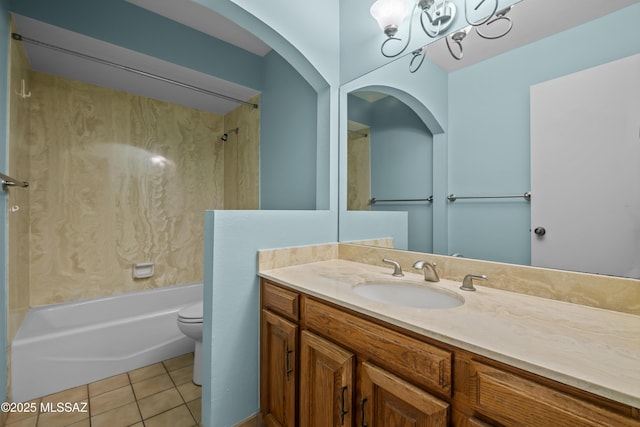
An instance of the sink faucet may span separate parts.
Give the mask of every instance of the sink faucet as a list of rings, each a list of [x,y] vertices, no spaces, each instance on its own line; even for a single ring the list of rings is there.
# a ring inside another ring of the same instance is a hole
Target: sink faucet
[[[404,275],[401,268],[400,264],[396,261],[388,259],[384,258],[386,259],[381,260],[385,263],[387,263],[393,265],[394,269],[392,276],[399,277],[403,277]]]
[[[473,284],[473,279],[486,281],[488,279],[486,275],[481,275],[469,274],[464,277],[462,286],[460,288],[461,290],[470,291],[476,291],[476,289]]]
[[[422,260],[414,262],[413,268],[422,269],[424,274],[424,281],[439,282],[439,276],[436,270],[436,262],[430,262]]]

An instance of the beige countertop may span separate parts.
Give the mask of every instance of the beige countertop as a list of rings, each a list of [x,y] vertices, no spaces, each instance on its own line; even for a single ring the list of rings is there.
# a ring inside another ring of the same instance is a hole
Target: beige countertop
[[[452,345],[640,409],[640,316],[606,310],[483,287],[476,281],[477,292],[459,291],[460,283],[444,279],[437,283],[425,282],[420,274],[405,272],[405,277],[397,278],[391,276],[392,269],[336,259],[262,271],[260,276],[308,294]],[[457,294],[466,300],[461,306],[445,309],[425,309],[395,306],[366,299],[353,291],[354,286],[364,281],[387,280],[412,281],[422,286],[438,287]]]

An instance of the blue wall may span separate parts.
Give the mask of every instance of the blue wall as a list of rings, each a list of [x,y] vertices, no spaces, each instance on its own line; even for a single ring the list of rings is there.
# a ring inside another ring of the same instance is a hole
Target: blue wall
[[[432,195],[433,187],[432,155],[433,147],[433,139],[425,125],[415,112],[399,100],[390,96],[371,103],[353,95],[348,95],[349,118],[370,127],[371,196],[380,199],[406,199],[425,198]],[[433,251],[432,214],[432,206],[425,202],[404,202],[385,203],[381,202],[370,207],[374,211],[406,211],[408,215],[408,249],[412,251],[429,252]]]
[[[211,384],[211,395],[203,395],[203,426],[231,426],[259,412],[259,337],[260,309],[259,284],[257,274],[257,250],[264,249],[332,242],[337,239],[335,212],[327,211],[211,211],[206,213],[205,244],[205,307],[210,307],[205,313],[204,332],[207,356],[203,371],[203,383]]]
[[[7,193],[1,190],[0,198],[0,317],[0,402],[6,401],[7,393],[7,341],[6,330],[8,310],[7,301],[8,296],[7,279],[7,260],[6,251],[8,242],[7,235]],[[8,110],[8,78],[0,79],[0,170],[6,173],[7,168],[8,140],[7,118]],[[8,1],[0,0],[0,65],[1,75],[8,76],[9,72],[8,62],[9,26]]]
[[[609,15],[458,71],[449,74],[449,175],[448,184],[450,192],[460,195],[484,195],[521,194],[530,189],[530,164],[529,89],[531,85],[640,52],[640,3]],[[460,252],[467,257],[521,264],[530,264],[530,205],[521,199],[510,201],[458,201],[449,204],[449,252]]]
[[[290,209],[311,210],[316,209],[317,113],[317,93],[280,55],[273,51],[265,56],[264,88],[261,99],[260,193],[261,197],[260,209]]]

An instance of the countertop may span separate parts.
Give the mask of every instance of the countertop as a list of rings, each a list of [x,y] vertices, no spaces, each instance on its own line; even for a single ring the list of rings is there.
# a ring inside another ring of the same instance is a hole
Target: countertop
[[[302,292],[452,345],[640,409],[640,316],[525,295],[481,286],[482,282],[476,282],[476,293],[459,290],[461,283],[444,279],[437,283],[425,282],[422,275],[408,272],[401,279],[391,276],[391,269],[344,260],[337,259],[261,271],[260,276]],[[411,281],[422,286],[431,286],[455,293],[466,300],[461,306],[445,309],[425,309],[397,306],[373,301],[360,296],[353,291],[354,286],[364,281],[385,280]]]

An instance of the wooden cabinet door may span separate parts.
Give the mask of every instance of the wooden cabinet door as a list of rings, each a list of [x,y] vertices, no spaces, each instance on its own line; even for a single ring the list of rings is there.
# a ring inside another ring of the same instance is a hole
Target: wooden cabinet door
[[[261,409],[265,423],[270,427],[294,427],[296,423],[296,374],[297,340],[298,326],[267,310],[263,310],[261,325],[261,350],[260,365],[261,386],[260,395]]]
[[[330,342],[307,331],[301,332],[300,347],[300,427],[325,427],[352,426],[353,414],[352,403],[354,391],[355,355]]]
[[[426,427],[447,426],[449,421],[449,404],[431,395],[423,390],[368,362],[364,362],[358,365],[359,385],[356,404],[357,404],[356,423],[357,427]]]

